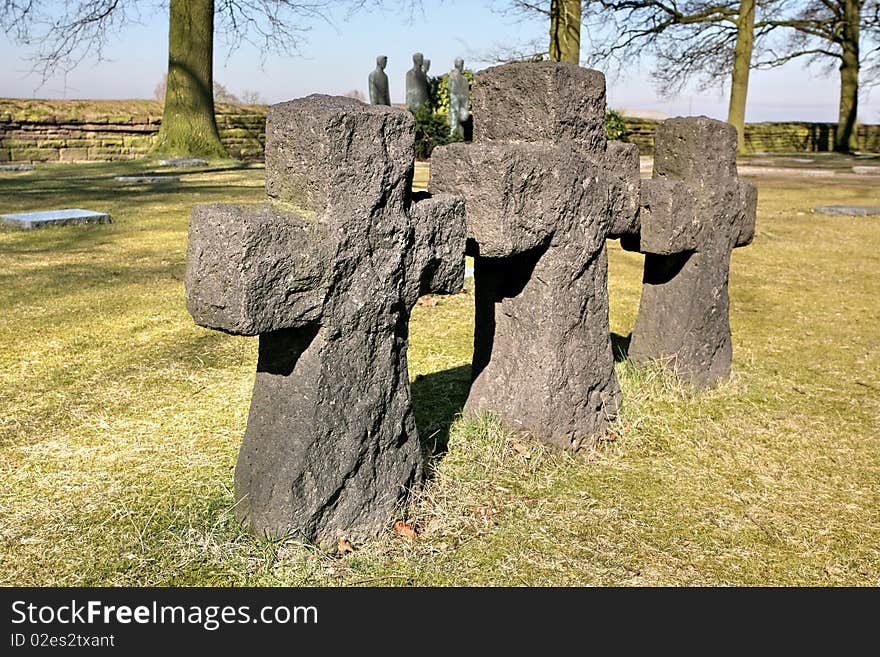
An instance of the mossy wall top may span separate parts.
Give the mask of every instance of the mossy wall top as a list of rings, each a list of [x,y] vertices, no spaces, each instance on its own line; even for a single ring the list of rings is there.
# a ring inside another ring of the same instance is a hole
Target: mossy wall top
[[[162,116],[162,103],[154,100],[46,100],[0,99],[0,162],[65,162],[133,159],[143,157],[148,153],[159,130]],[[836,124],[822,123],[747,123],[745,136],[747,151],[754,152],[828,151],[833,147]],[[221,139],[232,157],[244,160],[262,160],[267,105],[216,104],[216,114]],[[627,140],[638,145],[642,154],[651,154],[653,147],[653,133],[658,121],[625,117]],[[880,125],[858,125],[858,150],[880,153]]]
[[[143,157],[148,153],[158,133],[162,116],[162,102],[147,100],[46,100],[0,99],[0,162],[67,162],[133,159]],[[221,139],[232,157],[245,160],[262,160],[267,106],[258,105],[217,104],[216,116]]]
[[[750,153],[799,152],[825,152],[833,150],[837,125],[832,123],[788,122],[746,123],[745,130],[745,150]],[[642,155],[652,155],[654,130],[660,121],[625,117],[627,132],[626,141],[637,144]],[[857,149],[864,152],[880,152],[880,125],[860,124],[857,128]]]

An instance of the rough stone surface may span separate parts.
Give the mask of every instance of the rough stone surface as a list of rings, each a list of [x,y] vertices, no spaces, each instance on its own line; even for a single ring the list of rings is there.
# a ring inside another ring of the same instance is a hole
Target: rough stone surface
[[[605,91],[602,73],[567,64],[508,64],[477,73],[474,92],[476,142],[471,145],[457,143],[433,151],[430,190],[460,194],[466,198],[468,251],[474,258],[476,312],[472,387],[464,410],[469,413],[491,412],[508,425],[565,448],[576,448],[605,429],[618,410],[620,393],[614,372],[608,320],[606,237],[634,230],[639,206],[639,159],[636,147],[607,141],[604,132]]]
[[[629,358],[638,363],[658,360],[669,364],[684,379],[699,387],[709,386],[730,375],[732,358],[728,288],[729,265],[732,248],[749,244],[754,236],[757,196],[756,188],[751,183],[738,180],[736,172],[736,130],[728,124],[702,117],[670,119],[661,123],[656,132],[653,179],[642,181],[641,204],[641,233],[621,239],[623,247],[646,253],[641,302],[629,349]]]
[[[110,214],[80,209],[63,209],[59,210],[0,215],[3,225],[23,230],[31,230],[51,226],[55,226],[112,223]]]
[[[236,513],[254,532],[278,536],[291,534],[329,548],[342,536],[356,542],[374,537],[385,527],[395,508],[423,478],[422,454],[412,411],[406,358],[409,312],[421,294],[459,292],[463,283],[465,233],[463,200],[450,196],[411,195],[414,160],[414,120],[403,110],[363,104],[352,99],[313,96],[273,107],[269,116],[267,147],[267,190],[273,202],[256,206],[201,206],[193,212],[187,258],[187,306],[198,324],[236,334],[259,335],[259,358],[248,424],[235,473]]]
[[[814,211],[821,214],[834,215],[865,216],[880,215],[880,206],[863,206],[841,205],[832,205],[828,206],[817,206]]]
[[[606,139],[604,117],[606,101],[604,76],[601,72],[566,63],[548,62],[509,63],[479,72],[479,83],[475,82],[473,105],[475,118],[474,142],[498,141],[505,142],[549,142],[572,141],[596,152],[604,150]],[[477,83],[481,91],[476,92]]]

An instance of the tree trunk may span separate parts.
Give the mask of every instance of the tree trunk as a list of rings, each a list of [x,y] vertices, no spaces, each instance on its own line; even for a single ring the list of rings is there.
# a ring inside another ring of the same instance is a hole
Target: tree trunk
[[[742,0],[740,4],[731,87],[728,122],[736,128],[738,135],[738,152],[743,153],[745,149],[744,131],[745,127],[745,115],[749,78],[754,40],[755,8],[755,0]]]
[[[550,57],[552,61],[565,62],[579,64],[580,58],[581,0],[551,0]]]
[[[859,71],[859,46],[861,9],[863,0],[843,0],[844,19],[841,43],[842,52],[840,68],[840,99],[838,124],[835,139],[835,152],[848,153],[857,150],[857,137],[856,128],[858,109]]]
[[[169,60],[163,118],[158,140],[152,152],[175,157],[200,157],[225,158],[229,156],[220,139],[215,118],[213,92],[213,42],[214,0],[171,0],[169,28]]]

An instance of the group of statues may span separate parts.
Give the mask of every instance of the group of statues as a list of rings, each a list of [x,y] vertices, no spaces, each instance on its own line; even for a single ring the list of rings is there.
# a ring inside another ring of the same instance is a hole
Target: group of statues
[[[456,58],[453,69],[448,76],[448,94],[449,98],[448,115],[450,134],[463,138],[465,133],[464,126],[470,118],[469,100],[470,96],[470,82],[464,74],[464,61],[460,58]],[[430,100],[430,82],[427,74],[430,68],[430,60],[426,60],[423,54],[418,52],[413,54],[413,67],[407,72],[405,82],[407,108],[412,111],[418,110]],[[376,67],[368,76],[370,104],[387,106],[391,106],[388,77],[385,71],[388,61],[387,55],[378,55],[376,61]]]
[[[195,208],[190,225],[186,272],[187,306],[197,324],[235,334],[259,336],[259,354],[250,415],[235,474],[236,513],[255,533],[293,536],[330,547],[341,537],[357,542],[375,537],[424,476],[423,458],[413,414],[407,360],[409,314],[421,294],[457,293],[463,286],[465,252],[475,261],[475,331],[471,386],[464,414],[492,413],[513,430],[574,450],[606,431],[621,403],[609,331],[606,239],[620,238],[624,248],[646,253],[642,300],[628,355],[637,362],[661,361],[697,387],[713,384],[730,374],[731,357],[727,286],[731,250],[752,240],[757,192],[735,175],[736,130],[706,117],[667,120],[656,131],[653,179],[641,181],[637,147],[606,139],[604,75],[565,62],[511,63],[476,74],[474,144],[457,143],[434,150],[428,194],[412,192],[415,122],[410,112],[339,97],[313,96],[273,106],[268,115],[266,149],[267,203],[249,206],[209,205]]]

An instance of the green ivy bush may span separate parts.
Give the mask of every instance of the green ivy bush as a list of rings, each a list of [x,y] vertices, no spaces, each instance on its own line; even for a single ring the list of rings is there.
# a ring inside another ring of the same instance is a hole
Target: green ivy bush
[[[423,160],[429,158],[434,148],[460,140],[457,136],[450,135],[447,112],[436,112],[427,104],[413,112],[416,124],[415,147],[416,158]]]
[[[606,110],[606,138],[625,142],[628,134],[628,130],[623,117],[619,112],[612,110]]]

